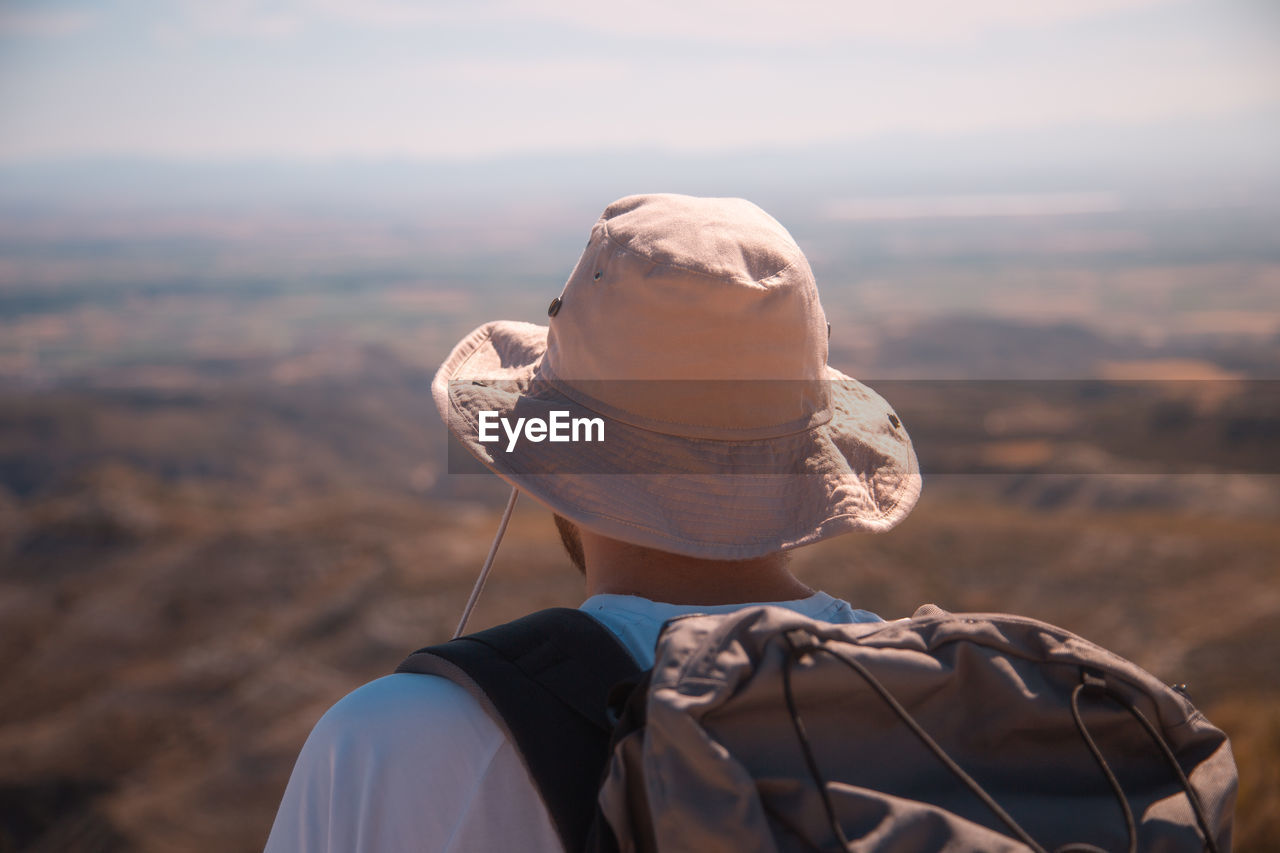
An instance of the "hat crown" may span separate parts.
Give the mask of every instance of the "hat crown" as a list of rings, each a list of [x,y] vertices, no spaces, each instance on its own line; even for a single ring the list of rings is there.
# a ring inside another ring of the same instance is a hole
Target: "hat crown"
[[[741,199],[700,198],[663,194],[626,197],[609,206],[592,230],[591,238],[563,291],[559,311],[551,318],[546,365],[552,375],[562,380],[811,379],[822,377],[826,359],[826,323],[810,266],[786,229],[756,205]]]
[[[784,227],[757,206],[743,199],[701,198],[666,194],[625,197],[609,206],[593,228],[589,242],[566,285],[550,324],[542,375],[566,391],[642,423],[748,430],[789,428],[809,422],[825,407],[826,324],[812,272],[803,254]]]
[[[600,223],[610,239],[617,245],[660,266],[742,283],[760,283],[772,278],[793,264],[805,262],[803,253],[783,226],[752,202],[736,198],[699,198],[670,194],[629,196],[610,205],[601,217]]]

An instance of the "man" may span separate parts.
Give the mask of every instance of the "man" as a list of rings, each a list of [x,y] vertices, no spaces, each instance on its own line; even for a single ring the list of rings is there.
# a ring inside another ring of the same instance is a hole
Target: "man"
[[[826,365],[828,328],[808,262],[785,229],[759,208],[743,200],[654,195],[627,197],[607,207],[563,291],[550,305],[548,327],[501,321],[484,325],[459,343],[432,384],[437,405],[454,436],[489,468],[551,509],[570,557],[584,573],[587,599],[581,608],[610,630],[643,669],[653,664],[653,646],[664,621],[679,614],[726,612],[752,603],[771,602],[828,622],[878,621],[878,617],[803,585],[787,568],[785,551],[843,532],[888,529],[906,516],[918,498],[921,482],[912,445],[898,418],[878,395]],[[318,722],[298,760],[266,848],[270,851],[560,851],[562,844],[516,749],[475,698],[447,678],[399,673],[363,686],[339,702]]]

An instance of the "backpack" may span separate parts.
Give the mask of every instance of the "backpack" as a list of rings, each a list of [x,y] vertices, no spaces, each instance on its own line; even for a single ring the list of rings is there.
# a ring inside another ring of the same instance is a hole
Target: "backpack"
[[[580,610],[553,609],[412,654],[397,670],[447,676],[474,694],[516,743],[567,851],[965,851],[1229,851],[1237,774],[1228,741],[1185,697],[1130,662],[1064,630],[1032,619],[996,614],[951,614],[930,605],[895,623],[824,624],[782,608],[762,606],[720,615],[679,617],[663,626],[653,669],[642,674],[612,633]]]

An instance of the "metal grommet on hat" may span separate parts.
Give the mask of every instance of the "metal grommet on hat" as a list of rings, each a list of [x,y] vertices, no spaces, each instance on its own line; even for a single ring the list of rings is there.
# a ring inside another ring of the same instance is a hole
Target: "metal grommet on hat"
[[[598,270],[594,273],[593,280],[599,280],[602,276],[602,271]]]
[[[562,305],[562,301],[560,297],[554,297],[547,310],[548,317],[553,317],[557,315]]]

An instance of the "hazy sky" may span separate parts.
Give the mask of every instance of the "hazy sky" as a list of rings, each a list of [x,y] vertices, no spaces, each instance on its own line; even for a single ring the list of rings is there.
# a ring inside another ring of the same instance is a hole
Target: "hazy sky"
[[[0,162],[107,155],[177,158],[475,156],[520,152],[652,148],[687,152],[794,146],[897,133],[946,134],[1280,116],[1280,3],[1270,0],[853,0],[826,3],[768,0],[652,0],[636,3],[500,0],[213,0],[0,1]]]

